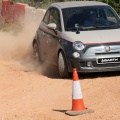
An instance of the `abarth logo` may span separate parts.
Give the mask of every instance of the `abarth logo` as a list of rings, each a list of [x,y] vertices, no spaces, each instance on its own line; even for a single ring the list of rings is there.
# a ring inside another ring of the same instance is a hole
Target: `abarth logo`
[[[102,59],[101,62],[103,63],[114,62],[118,62],[118,58],[104,58],[106,59]]]

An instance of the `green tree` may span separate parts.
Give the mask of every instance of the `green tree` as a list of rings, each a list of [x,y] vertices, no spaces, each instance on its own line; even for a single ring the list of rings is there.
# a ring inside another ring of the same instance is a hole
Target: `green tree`
[[[100,1],[108,4],[115,9],[115,10],[120,16],[120,0],[98,0]]]

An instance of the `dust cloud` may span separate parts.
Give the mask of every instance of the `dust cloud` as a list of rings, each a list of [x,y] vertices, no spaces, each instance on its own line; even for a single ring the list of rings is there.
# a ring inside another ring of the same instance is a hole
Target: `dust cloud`
[[[58,77],[57,67],[52,67],[52,69],[48,62],[44,62],[44,64],[36,63],[33,58],[33,54],[32,41],[38,27],[43,16],[42,15],[40,20],[33,18],[30,19],[28,23],[28,19],[26,22],[24,20],[24,25],[21,31],[17,33],[14,31],[6,32],[0,31],[0,60],[10,61],[14,61],[21,65],[19,67],[21,68],[21,66],[25,68],[22,68],[25,72],[29,72],[34,71],[40,74],[42,74],[49,77]],[[50,71],[47,69],[50,68]],[[56,74],[57,76],[54,75]]]
[[[38,23],[38,21],[34,21],[35,19],[32,20],[32,17],[31,19],[28,23],[28,21],[24,21],[24,23],[21,28],[21,30],[19,26],[18,29],[20,29],[19,32],[15,32],[18,31],[16,28],[11,30],[12,31],[6,32],[0,31],[0,58],[5,59],[20,59],[26,56],[24,56],[28,51],[29,48],[29,51],[32,45],[32,41],[37,29],[39,25],[41,20],[40,19]],[[42,19],[42,16],[41,17]]]
[[[23,64],[26,67],[30,70],[36,69],[34,68],[38,65],[33,65],[34,61],[33,60],[33,56],[32,52],[33,54],[32,42],[33,38],[40,23],[40,19],[38,23],[38,20],[37,22],[31,19],[31,20],[29,23],[28,21],[24,23],[23,27],[22,28],[19,32],[14,31],[16,30],[12,30],[8,32],[6,32],[0,31],[0,60],[15,61],[16,61]],[[42,16],[41,17],[42,19]]]

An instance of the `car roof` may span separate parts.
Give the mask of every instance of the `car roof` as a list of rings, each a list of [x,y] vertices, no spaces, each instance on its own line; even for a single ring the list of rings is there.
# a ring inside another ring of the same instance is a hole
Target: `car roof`
[[[94,6],[99,5],[97,6],[102,5],[108,6],[109,5],[102,2],[94,1],[71,1],[69,2],[59,2],[51,4],[51,6],[58,6],[62,9],[63,8],[76,7],[90,6]]]

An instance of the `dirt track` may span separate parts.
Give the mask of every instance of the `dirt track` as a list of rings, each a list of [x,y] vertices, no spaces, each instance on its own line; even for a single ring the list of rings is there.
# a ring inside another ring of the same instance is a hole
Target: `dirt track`
[[[103,75],[102,73],[97,75],[96,74],[90,75],[80,75],[80,80],[85,106],[94,110],[94,113],[90,114],[86,114],[79,116],[67,116],[64,112],[71,109],[72,91],[72,79],[60,79],[56,72],[56,68],[52,68],[48,67],[35,65],[32,59],[30,46],[35,30],[29,28],[27,29],[25,28],[22,32],[15,36],[12,32],[6,33],[0,32],[0,120],[74,120],[115,120],[120,120],[120,113],[119,115],[120,108],[120,79],[119,72],[115,73],[108,73]]]

